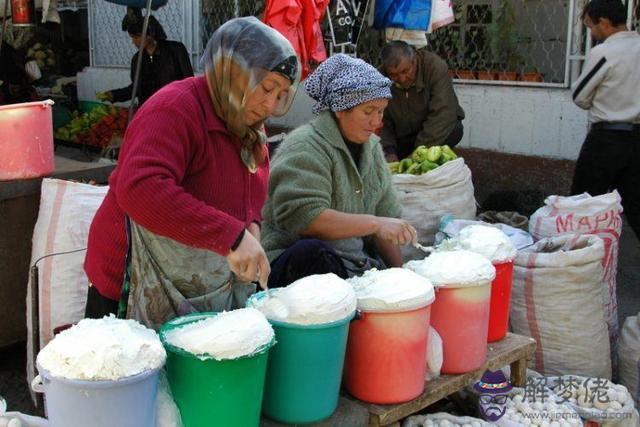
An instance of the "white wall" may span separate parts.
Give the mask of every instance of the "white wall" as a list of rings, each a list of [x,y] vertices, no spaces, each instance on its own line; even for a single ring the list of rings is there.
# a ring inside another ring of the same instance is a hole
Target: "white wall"
[[[510,153],[576,160],[581,145],[587,132],[587,113],[575,106],[571,99],[571,92],[567,89],[543,88],[530,88],[456,84],[455,89],[460,102],[466,113],[465,125],[465,134],[460,147],[484,149]],[[311,109],[313,102],[300,88],[293,105],[286,116],[269,120],[270,124],[293,128],[310,120],[313,116]]]

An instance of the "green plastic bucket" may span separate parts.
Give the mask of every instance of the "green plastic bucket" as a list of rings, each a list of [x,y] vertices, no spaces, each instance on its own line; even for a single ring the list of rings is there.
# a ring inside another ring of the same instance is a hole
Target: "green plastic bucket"
[[[187,427],[211,427],[215,426],[228,427],[247,427],[259,425],[261,400],[263,393],[269,348],[275,344],[275,340],[251,355],[236,359],[219,361],[214,359],[202,360],[194,355],[172,345],[166,342],[166,333],[172,329],[217,315],[217,313],[197,313],[174,319],[164,324],[160,331],[160,338],[167,352],[166,370],[172,394],[181,414],[183,425]]]
[[[299,325],[269,320],[273,327],[278,345],[270,350],[262,409],[263,414],[273,420],[290,424],[304,424],[318,422],[331,416],[337,407],[350,321],[356,312],[341,320],[321,325]],[[259,292],[249,299],[246,306],[254,308],[254,302],[266,297],[265,292]]]

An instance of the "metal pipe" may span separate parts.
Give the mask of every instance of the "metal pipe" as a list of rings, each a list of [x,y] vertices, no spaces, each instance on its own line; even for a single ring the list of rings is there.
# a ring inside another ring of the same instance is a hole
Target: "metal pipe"
[[[628,0],[627,22],[627,29],[630,30],[632,29],[633,20],[634,4],[634,0]]]
[[[568,25],[567,32],[567,42],[565,64],[565,73],[564,82],[567,88],[571,86],[572,81],[570,81],[571,75],[570,76],[572,65],[571,57],[573,46],[573,25],[575,17],[575,0],[570,0],[569,5]]]
[[[3,22],[2,29],[0,32],[0,55],[2,50],[2,46],[4,42],[4,37],[6,29],[7,23],[8,8],[9,4],[9,0],[5,0],[5,5],[3,13]]]
[[[147,0],[144,21],[143,25],[141,41],[138,53],[138,57],[136,67],[133,85],[131,104],[129,109],[128,122],[129,124],[133,117],[136,107],[135,102],[137,91],[139,86],[140,74],[143,57],[143,52],[145,48],[147,34],[151,8],[152,0]]]

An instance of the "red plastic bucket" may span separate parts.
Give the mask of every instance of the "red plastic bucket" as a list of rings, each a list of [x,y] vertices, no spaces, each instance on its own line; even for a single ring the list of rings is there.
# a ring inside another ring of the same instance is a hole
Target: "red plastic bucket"
[[[36,102],[5,105],[0,107],[0,181],[33,178],[51,174],[54,169],[54,157],[52,111],[53,101]]]
[[[344,372],[344,384],[349,393],[361,400],[372,403],[389,404],[412,400],[422,393],[425,386],[426,364],[426,353],[431,310],[431,304],[421,308],[399,312],[362,312],[361,317],[351,322],[349,333]]]
[[[488,335],[488,342],[494,342],[500,340],[505,337],[508,327],[511,296],[513,272],[513,261],[501,263],[493,263],[496,270],[496,276],[492,283],[491,290],[490,311]]]
[[[34,0],[11,0],[12,22],[14,26],[34,26],[34,21],[33,16],[35,8],[34,7]]]
[[[480,368],[486,362],[491,287],[491,283],[485,285],[464,287],[437,287],[436,299],[432,305],[431,324],[441,337],[443,342],[443,364],[441,370],[441,374],[460,374]]]

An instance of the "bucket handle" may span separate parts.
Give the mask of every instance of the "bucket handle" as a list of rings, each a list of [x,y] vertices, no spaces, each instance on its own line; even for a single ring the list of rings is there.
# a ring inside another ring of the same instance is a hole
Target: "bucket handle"
[[[43,393],[45,392],[41,376],[39,374],[32,380],[31,385],[31,387],[34,392],[39,393]]]

